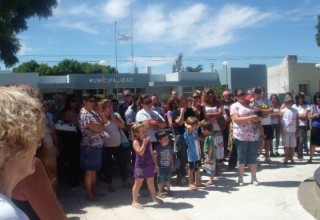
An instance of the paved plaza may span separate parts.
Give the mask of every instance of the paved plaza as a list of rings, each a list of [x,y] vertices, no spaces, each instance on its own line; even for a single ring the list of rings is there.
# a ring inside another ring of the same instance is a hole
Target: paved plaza
[[[320,166],[320,156],[318,151],[315,156],[313,164],[306,164],[307,157],[302,161],[296,160],[296,164],[284,166],[282,163],[283,157],[272,158],[274,162],[270,165],[262,162],[264,158],[260,158],[257,175],[260,185],[256,186],[250,184],[250,176],[248,171],[244,178],[245,185],[240,187],[237,184],[237,173],[233,170],[229,170],[227,166],[222,167],[222,174],[216,178],[216,186],[201,188],[196,191],[191,191],[186,187],[173,186],[175,197],[165,198],[163,204],[157,204],[153,203],[150,197],[139,197],[140,201],[143,205],[143,209],[136,209],[131,206],[132,198],[130,189],[122,189],[119,177],[114,180],[117,192],[108,192],[106,183],[100,181],[97,188],[107,195],[96,202],[88,202],[85,198],[85,190],[72,191],[69,187],[62,185],[60,188],[59,199],[67,215],[71,219],[81,219],[97,220],[102,219],[145,220],[157,219],[161,220],[178,219],[266,219],[297,219],[301,220],[316,219],[300,205],[298,198],[298,190],[301,183],[314,175],[314,171]],[[317,218],[320,219],[320,196],[316,198],[318,199],[311,202],[318,202],[319,206]],[[203,175],[202,180],[208,179]]]

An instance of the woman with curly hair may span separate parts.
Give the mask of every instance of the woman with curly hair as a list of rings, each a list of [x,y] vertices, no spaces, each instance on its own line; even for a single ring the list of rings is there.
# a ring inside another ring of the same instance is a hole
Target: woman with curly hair
[[[202,96],[202,101],[203,109],[205,117],[205,120],[208,121],[212,122],[213,126],[213,134],[215,138],[216,154],[216,160],[220,160],[224,158],[224,150],[223,137],[221,129],[218,122],[218,118],[223,116],[223,112],[222,107],[220,104],[219,100],[217,99],[213,90],[210,86],[203,91]]]
[[[17,208],[11,200],[12,193],[17,184],[23,179],[29,175],[35,173],[35,157],[37,149],[40,145],[40,141],[44,134],[44,122],[43,124],[44,116],[42,112],[40,103],[26,94],[13,88],[0,87],[0,94],[0,161],[0,219],[29,219],[21,210]]]

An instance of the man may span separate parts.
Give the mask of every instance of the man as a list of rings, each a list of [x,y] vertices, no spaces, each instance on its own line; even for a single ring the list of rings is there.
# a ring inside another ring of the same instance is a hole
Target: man
[[[178,99],[178,92],[177,91],[173,89],[171,93],[171,99]]]
[[[164,118],[165,118],[165,114],[163,109],[164,108],[160,107],[160,103],[159,103],[157,95],[155,95],[155,94],[151,96],[152,106],[152,110],[157,112]]]
[[[265,162],[267,163],[271,163],[270,154],[271,141],[273,140],[274,136],[270,114],[273,113],[273,106],[272,101],[265,97],[265,95],[266,95],[264,87],[257,87],[253,89],[254,103],[254,110],[257,111],[261,111],[262,113],[262,124],[265,136],[265,138],[263,142],[263,145],[265,149]]]
[[[130,91],[131,90],[124,90],[123,93],[123,98],[124,102],[121,104],[120,105],[118,111],[121,116],[121,117],[126,123],[125,118],[126,120],[125,113],[126,111],[131,104],[132,106],[132,95]]]

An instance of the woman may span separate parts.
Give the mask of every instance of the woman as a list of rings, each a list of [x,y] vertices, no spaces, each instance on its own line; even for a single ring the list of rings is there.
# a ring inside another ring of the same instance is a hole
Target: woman
[[[256,176],[257,166],[257,159],[259,142],[260,132],[257,123],[261,120],[257,115],[253,115],[253,110],[249,107],[249,103],[245,100],[245,93],[243,89],[239,88],[235,90],[235,94],[237,102],[231,105],[230,114],[233,120],[233,133],[234,143],[237,147],[238,159],[238,170],[239,174],[238,183],[241,187],[243,184],[243,176],[245,164],[249,164],[251,173],[251,183],[255,185],[259,184]]]
[[[115,158],[121,173],[121,178],[123,182],[122,187],[130,188],[132,186],[128,182],[126,160],[126,154],[124,149],[121,145],[121,138],[119,129],[123,129],[125,125],[124,121],[121,119],[119,114],[115,115],[113,111],[112,104],[111,100],[103,99],[100,104],[103,111],[104,116],[109,121],[104,125],[103,134],[103,138],[102,161],[103,169],[106,179],[108,186],[107,188],[109,192],[114,192],[116,191],[112,183],[113,161],[113,157]]]
[[[275,142],[275,146],[273,146],[273,141],[271,141],[270,154],[270,156],[280,156],[279,152],[278,152],[280,141],[280,114],[279,116],[280,107],[281,107],[279,98],[276,94],[272,94],[270,97],[270,101],[271,100],[274,107],[274,109],[273,113],[270,114],[271,118],[272,125],[274,132]]]
[[[65,108],[62,114],[62,119],[64,123],[77,127],[76,131],[61,131],[59,132],[61,139],[61,155],[63,158],[63,164],[65,164],[66,174],[67,179],[72,189],[77,189],[79,186],[81,172],[79,164],[80,164],[79,159],[80,151],[81,133],[78,125],[79,111],[80,109],[78,97],[74,94],[71,94],[66,97]]]
[[[11,200],[12,193],[18,182],[35,172],[35,157],[37,149],[40,145],[40,141],[44,134],[44,115],[42,112],[40,103],[26,94],[11,88],[0,87],[0,92],[0,146],[0,219],[28,219],[28,217],[19,209],[15,206]]]
[[[67,218],[57,199],[50,182],[47,173],[43,164],[47,164],[47,159],[48,151],[44,144],[43,138],[41,141],[41,146],[37,150],[35,161],[35,172],[22,180],[18,183],[14,190],[12,194],[12,199],[16,206],[17,206],[31,219],[46,219],[51,220],[59,219],[63,220]],[[34,99],[38,100],[39,96],[39,91],[31,86],[22,84],[11,84],[7,87],[12,87],[16,90],[23,92],[27,94]]]
[[[294,104],[292,108],[293,108],[297,109],[299,116],[299,135],[297,139],[297,145],[296,150],[298,155],[298,159],[302,160],[303,158],[303,151],[304,149],[307,153],[308,152],[307,135],[307,123],[308,119],[309,105],[306,104],[305,100],[305,96],[302,94],[297,94],[295,98],[296,98],[296,104]]]
[[[313,157],[315,152],[316,146],[320,146],[320,93],[318,92],[313,96],[314,105],[312,105],[309,117],[310,120],[312,120],[311,127],[310,149],[310,157],[307,163],[312,163]]]
[[[97,201],[96,195],[97,196],[101,195],[96,192],[96,171],[100,170],[101,166],[102,154],[102,149],[103,141],[101,136],[101,132],[104,128],[104,124],[106,124],[107,120],[101,111],[96,112],[93,110],[96,104],[96,100],[94,96],[86,94],[83,97],[83,107],[80,111],[79,118],[79,125],[82,135],[80,147],[80,165],[81,169],[85,171],[84,180],[85,185],[87,194],[87,201]]]
[[[220,160],[224,158],[224,149],[222,132],[218,122],[218,118],[223,116],[223,112],[222,107],[219,102],[214,93],[213,89],[209,87],[204,90],[202,96],[202,102],[205,119],[207,121],[208,121],[212,122],[213,126],[213,133],[215,138],[214,139],[216,147],[216,160]]]

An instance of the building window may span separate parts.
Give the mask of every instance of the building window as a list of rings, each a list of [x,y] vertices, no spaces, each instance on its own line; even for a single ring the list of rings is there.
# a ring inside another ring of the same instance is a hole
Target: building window
[[[299,84],[299,92],[303,92],[306,94],[304,95],[309,95],[309,86],[310,88],[309,84]]]

